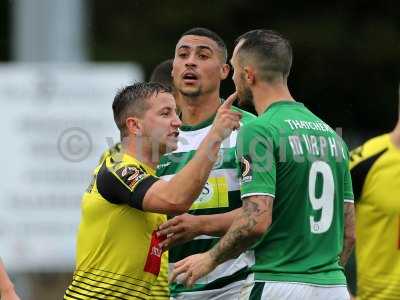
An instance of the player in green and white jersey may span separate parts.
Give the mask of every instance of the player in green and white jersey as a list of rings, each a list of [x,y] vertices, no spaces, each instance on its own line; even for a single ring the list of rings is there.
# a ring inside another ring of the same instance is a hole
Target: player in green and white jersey
[[[229,67],[226,63],[227,57],[226,47],[222,39],[215,33],[205,28],[194,28],[184,33],[179,40],[176,47],[172,73],[175,89],[180,101],[181,117],[182,123],[177,150],[163,157],[157,169],[157,175],[163,179],[168,180],[172,177],[189,162],[201,142],[209,131],[217,110],[221,103],[219,92],[221,80],[225,79],[229,73]],[[220,240],[216,235],[225,224],[221,221],[228,214],[241,206],[239,183],[239,166],[236,160],[235,151],[237,132],[236,130],[222,144],[217,161],[209,177],[201,195],[194,203],[190,209],[190,216],[196,215],[200,219],[205,216],[217,217],[218,221],[212,223],[216,229],[208,231],[203,231],[201,235],[182,244],[169,249],[170,270],[174,263],[192,254],[202,252],[210,249]],[[237,299],[243,287],[249,285],[249,275],[248,266],[254,263],[254,257],[250,251],[224,263],[216,270],[204,278],[199,278],[192,288],[187,288],[180,284],[174,283],[170,285],[171,296],[176,299],[221,299],[232,300]],[[240,110],[242,114],[242,124],[254,119],[254,115]],[[198,231],[205,229],[205,226],[197,226]],[[181,220],[186,216],[180,216],[175,220]]]
[[[243,207],[226,234],[211,250],[201,254],[194,255],[176,263],[172,276],[173,280],[177,278],[188,286],[224,262],[251,247],[255,253],[255,264],[251,267],[256,281],[249,299],[303,299],[312,300],[349,299],[342,267],[346,262],[354,242],[354,214],[353,195],[348,165],[348,150],[341,138],[325,123],[311,112],[301,103],[294,101],[287,86],[287,78],[291,68],[292,52],[289,42],[277,33],[266,30],[253,30],[239,37],[231,61],[234,68],[233,79],[241,102],[253,102],[259,117],[242,128],[239,134],[237,145],[237,153],[241,163],[241,193]]]

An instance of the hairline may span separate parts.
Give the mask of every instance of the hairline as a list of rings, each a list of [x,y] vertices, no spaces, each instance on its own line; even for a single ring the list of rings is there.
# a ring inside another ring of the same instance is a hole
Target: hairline
[[[244,35],[248,34],[246,33],[237,38],[235,41],[235,48],[237,48],[236,54],[237,60],[240,63],[245,60],[248,61],[252,61],[255,57],[260,55],[263,56],[257,50],[253,51],[252,56],[248,55],[245,55],[251,53],[252,51],[251,49],[243,49],[242,47],[246,42],[248,40]],[[280,72],[283,76],[283,81],[287,81],[290,74],[291,68],[291,63],[289,67],[289,71],[286,75],[284,72]],[[284,40],[288,42],[288,40],[278,33],[273,31],[272,33],[277,35],[281,37]],[[276,71],[272,71],[270,72],[275,72],[276,74]],[[257,64],[254,65],[257,67]],[[261,69],[261,73],[263,72]],[[238,48],[236,47],[241,46]],[[293,58],[292,54],[291,55]]]
[[[209,40],[213,43],[215,44],[217,52],[218,52],[222,62],[224,63],[222,64],[226,64],[228,57],[228,52],[226,46],[222,47],[222,46],[218,44],[219,43],[210,37],[204,35],[194,34],[185,34],[180,37],[176,46],[176,51],[182,47],[178,47],[178,46],[180,42],[184,37],[191,36],[199,37],[208,39]],[[205,45],[196,45],[195,48],[197,48],[200,46],[204,46],[208,48],[210,48],[209,46]]]
[[[173,97],[174,97],[171,91],[158,91],[156,90],[154,91],[146,97],[143,97],[142,100],[146,104],[144,105],[145,109],[139,113],[141,115],[137,115],[135,116],[140,118],[148,111],[149,111],[153,104],[151,100],[155,99],[158,95],[163,93],[168,94],[169,94]],[[134,103],[132,103],[128,106],[134,105]]]

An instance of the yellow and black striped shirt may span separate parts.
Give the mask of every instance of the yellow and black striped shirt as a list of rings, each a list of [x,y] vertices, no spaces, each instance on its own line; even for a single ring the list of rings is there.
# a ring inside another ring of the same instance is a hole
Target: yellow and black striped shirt
[[[157,264],[148,270],[148,264],[154,262],[148,257],[160,256],[159,250],[151,246],[152,235],[159,225],[166,221],[165,215],[142,211],[143,197],[152,184],[158,180],[154,170],[129,155],[118,153],[106,155],[94,172],[93,180],[83,197],[81,206],[82,212],[77,241],[76,269],[73,276],[73,280],[64,295],[64,299],[107,299],[111,300],[136,299],[168,299],[169,295],[167,279],[167,252],[161,255],[161,271]]]
[[[357,271],[357,300],[394,299],[400,299],[400,151],[392,142],[389,135],[385,134],[368,141],[360,147],[352,151],[350,165],[356,203],[356,249]]]

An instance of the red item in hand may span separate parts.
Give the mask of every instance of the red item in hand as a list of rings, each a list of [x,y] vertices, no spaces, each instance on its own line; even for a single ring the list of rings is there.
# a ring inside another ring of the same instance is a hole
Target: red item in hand
[[[166,236],[157,236],[156,231],[153,231],[152,235],[146,263],[144,267],[144,271],[147,272],[151,273],[157,276],[158,276],[160,270],[162,251],[163,253],[161,246],[160,248],[159,244],[166,239]]]

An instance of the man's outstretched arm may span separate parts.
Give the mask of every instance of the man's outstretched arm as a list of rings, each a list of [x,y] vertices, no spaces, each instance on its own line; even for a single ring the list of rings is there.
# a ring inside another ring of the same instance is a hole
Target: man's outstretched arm
[[[246,197],[243,201],[243,205],[237,217],[233,222],[228,231],[214,247],[207,252],[190,256],[176,263],[171,276],[171,281],[173,281],[178,277],[179,281],[187,286],[192,286],[195,281],[212,271],[216,266],[226,261],[239,255],[255,243],[259,237],[263,235],[270,225],[272,221],[272,214],[273,198],[269,196],[257,196]]]
[[[167,237],[160,245],[163,249],[167,249],[177,245],[185,243],[192,240],[198,236],[202,235],[215,236],[221,237],[226,234],[233,222],[241,212],[241,208],[236,209],[225,213],[209,215],[193,215],[186,213],[177,216],[160,225],[158,235]]]

